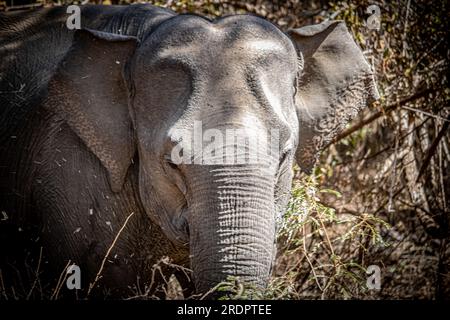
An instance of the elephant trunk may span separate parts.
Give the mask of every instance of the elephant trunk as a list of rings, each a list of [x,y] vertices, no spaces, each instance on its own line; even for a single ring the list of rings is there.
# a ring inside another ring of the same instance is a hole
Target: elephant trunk
[[[196,289],[201,292],[205,292],[230,276],[238,277],[246,283],[250,283],[256,287],[264,288],[268,282],[275,251],[274,181],[273,174],[269,169],[247,165],[235,165],[233,166],[199,166],[193,169],[193,182],[191,186],[193,197],[193,202],[189,218],[191,263],[194,273]]]

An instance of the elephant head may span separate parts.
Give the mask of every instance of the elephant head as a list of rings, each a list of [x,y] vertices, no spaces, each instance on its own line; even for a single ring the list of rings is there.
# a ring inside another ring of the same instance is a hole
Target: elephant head
[[[324,144],[331,140],[363,106],[377,96],[370,67],[342,22],[329,22],[293,30],[285,34],[264,19],[247,15],[227,17],[211,21],[196,16],[180,15],[168,19],[140,38],[88,30],[76,31],[72,46],[50,83],[47,105],[60,115],[98,158],[105,168],[113,191],[120,193],[129,165],[137,152],[139,161],[139,188],[141,200],[150,218],[159,225],[173,242],[188,246],[197,289],[204,292],[231,274],[263,288],[267,284],[275,255],[276,225],[289,198],[293,164],[296,160],[304,171],[310,170]],[[269,143],[272,131],[276,133],[275,148],[268,148],[261,144],[251,149],[249,139],[238,139],[241,134]],[[182,141],[181,161],[175,161],[173,156]],[[230,130],[238,135],[227,135]]]

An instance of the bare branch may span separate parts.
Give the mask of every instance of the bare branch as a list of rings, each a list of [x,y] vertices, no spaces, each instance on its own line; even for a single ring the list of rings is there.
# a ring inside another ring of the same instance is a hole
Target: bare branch
[[[422,90],[421,90],[410,96],[402,99],[399,101],[386,106],[383,110],[379,111],[374,114],[369,116],[365,119],[349,128],[345,130],[335,137],[326,147],[341,140],[346,137],[382,116],[385,115],[394,110],[409,102],[419,99],[427,95],[436,91],[434,88],[427,88]]]

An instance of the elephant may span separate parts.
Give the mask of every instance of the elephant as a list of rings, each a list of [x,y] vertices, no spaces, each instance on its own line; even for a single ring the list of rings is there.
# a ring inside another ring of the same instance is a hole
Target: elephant
[[[55,281],[70,262],[80,267],[83,291],[94,282],[96,294],[126,297],[137,284],[144,287],[150,280],[152,266],[166,255],[175,263],[192,269],[195,291],[204,293],[231,276],[262,290],[267,286],[275,260],[277,231],[289,199],[294,164],[307,174],[311,172],[323,148],[366,106],[378,98],[374,73],[343,21],[330,21],[283,31],[267,20],[251,14],[233,15],[211,19],[191,14],[177,14],[170,10],[146,4],[126,6],[80,5],[81,28],[72,30],[67,27],[68,14],[65,7],[55,7],[21,13],[0,13],[0,113],[0,161],[1,259],[4,272],[30,249],[41,253],[41,271]],[[253,137],[265,137],[272,128],[277,134],[275,152],[267,152],[262,143],[250,150],[248,139],[228,139],[205,160],[201,158],[210,143],[227,130],[235,130]],[[204,141],[191,143],[181,132],[194,133],[201,126]],[[219,149],[234,157],[244,156],[244,161],[225,161]],[[173,155],[184,140],[182,161],[175,161]],[[258,161],[248,161],[252,150]]]

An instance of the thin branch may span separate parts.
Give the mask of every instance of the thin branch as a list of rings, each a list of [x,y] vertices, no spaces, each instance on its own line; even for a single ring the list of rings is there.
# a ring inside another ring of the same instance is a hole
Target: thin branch
[[[326,147],[341,140],[346,137],[370,123],[396,109],[409,102],[416,100],[436,91],[434,88],[427,88],[417,92],[414,94],[399,101],[386,106],[383,110],[379,111],[363,120],[360,122],[345,130],[336,136]]]
[[[123,225],[118,232],[112,243],[108,249],[103,259],[100,267],[93,282],[90,285],[86,297],[88,297],[92,289],[93,289],[100,278],[106,261],[109,256],[109,255],[116,243],[120,235],[126,226],[129,220],[134,214],[134,212],[131,212],[131,213],[126,219]]]
[[[318,280],[318,277],[315,271],[315,269],[313,265],[308,256],[308,254],[305,242],[305,236],[304,237],[303,241],[303,245],[304,253],[305,257],[309,265],[314,276],[314,279],[317,285],[321,292],[323,292],[323,289],[320,284]],[[305,226],[303,226],[304,232],[304,236],[305,234],[306,234],[305,227]]]
[[[35,278],[32,286],[26,298],[26,300],[29,300],[36,285],[39,279],[40,268],[42,259],[42,253],[43,249],[41,245],[40,249],[39,258],[37,268],[35,272]]]
[[[356,159],[352,159],[347,161],[343,161],[335,164],[335,166],[347,165],[347,164],[371,159],[395,147],[395,141],[394,143],[378,151],[371,155],[364,156],[360,158]],[[403,141],[406,138],[411,134],[415,132],[415,130],[420,128],[422,126],[431,118],[427,117],[427,118],[423,120],[420,124],[416,126],[411,130],[403,135],[399,138],[399,141]]]
[[[422,176],[429,164],[431,159],[435,153],[441,139],[444,137],[445,133],[450,126],[450,116],[448,116],[448,120],[444,124],[442,128],[435,139],[427,152],[427,154],[419,170],[419,173],[417,177],[416,181],[417,183]]]
[[[442,120],[446,122],[450,122],[450,120],[435,114],[422,110],[406,106],[402,106],[403,109],[406,109],[415,112],[421,113],[437,119]]]
[[[66,265],[61,272],[54,290],[50,298],[50,300],[57,300],[58,298],[59,293],[65,280],[67,276],[67,269],[71,263],[71,261],[69,260]]]
[[[7,11],[23,10],[40,8],[44,6],[43,3],[34,3],[33,4],[19,5],[6,7],[5,6],[4,11],[8,12]]]
[[[8,297],[6,293],[6,288],[4,284],[2,273],[2,271],[0,268],[0,284],[1,292],[5,300],[8,300]]]

